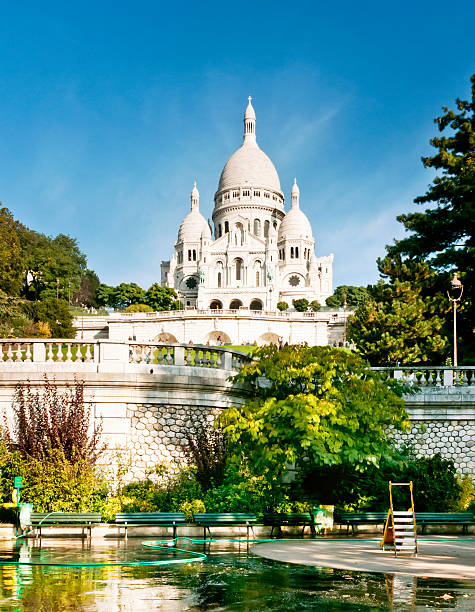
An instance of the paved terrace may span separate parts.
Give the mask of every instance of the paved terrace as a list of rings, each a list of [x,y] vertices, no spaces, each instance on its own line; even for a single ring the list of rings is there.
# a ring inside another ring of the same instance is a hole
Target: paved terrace
[[[428,577],[434,577],[450,579],[466,579],[475,580],[475,538],[460,538],[447,536],[446,537],[418,538],[419,552],[417,557],[402,554],[396,558],[391,550],[383,551],[379,545],[379,539],[363,540],[356,539],[348,540],[327,539],[292,541],[275,541],[255,546],[251,551],[259,556],[286,563],[334,568],[347,570]]]

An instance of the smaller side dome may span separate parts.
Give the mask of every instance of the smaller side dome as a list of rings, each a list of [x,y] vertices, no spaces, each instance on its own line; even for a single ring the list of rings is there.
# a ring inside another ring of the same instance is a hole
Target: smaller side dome
[[[300,191],[295,178],[294,178],[294,183],[291,192],[291,208],[282,221],[279,228],[278,239],[288,239],[303,238],[309,240],[313,240],[311,224],[305,214],[301,211],[299,203]]]
[[[211,239],[211,231],[207,221],[201,214],[199,210],[199,194],[195,181],[191,196],[191,210],[181,223],[178,234],[178,242],[187,241],[199,241],[202,237]]]

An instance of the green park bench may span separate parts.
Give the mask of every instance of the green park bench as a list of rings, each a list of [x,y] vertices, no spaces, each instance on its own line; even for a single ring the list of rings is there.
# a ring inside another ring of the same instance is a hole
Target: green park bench
[[[270,526],[272,527],[270,537],[272,537],[275,528],[280,534],[282,526],[302,526],[302,538],[306,527],[310,527],[313,536],[316,532],[316,529],[313,516],[310,512],[284,512],[282,513],[272,513],[264,515],[264,525]]]
[[[85,537],[84,530],[88,529],[89,539],[91,536],[91,530],[93,525],[100,524],[102,520],[101,513],[91,512],[57,512],[49,513],[31,512],[29,520],[29,526],[35,530],[35,537],[38,535],[41,539],[41,533],[42,527],[60,527],[73,526],[82,528],[82,537]]]
[[[346,525],[348,534],[351,525],[352,533],[356,533],[356,529],[358,525],[375,524],[379,524],[384,525],[387,517],[387,512],[340,512],[335,515],[334,520],[334,524]]]
[[[425,533],[426,526],[431,524],[436,525],[462,525],[462,533],[467,534],[469,525],[475,525],[474,515],[470,512],[455,512],[451,513],[429,512],[419,512],[415,511],[416,520],[416,524],[421,526],[422,535]]]
[[[176,538],[177,534],[177,525],[185,525],[185,516],[183,512],[132,512],[128,513],[117,513],[115,517],[115,523],[118,527],[119,534],[122,527],[125,529],[125,537],[127,538],[127,527],[152,526],[173,527],[173,538]]]
[[[193,515],[195,524],[203,527],[204,540],[206,537],[207,529],[211,537],[210,527],[227,526],[246,526],[247,530],[247,539],[249,539],[249,529],[253,530],[253,526],[256,522],[256,516],[252,513],[194,513]]]

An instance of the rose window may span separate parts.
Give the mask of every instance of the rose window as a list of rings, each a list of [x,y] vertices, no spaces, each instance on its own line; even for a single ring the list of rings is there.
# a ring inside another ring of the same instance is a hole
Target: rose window
[[[300,278],[296,275],[294,275],[289,278],[289,284],[293,287],[295,287],[300,284]]]
[[[189,289],[193,289],[196,288],[197,284],[197,282],[196,278],[192,277],[191,277],[186,280],[186,285]]]

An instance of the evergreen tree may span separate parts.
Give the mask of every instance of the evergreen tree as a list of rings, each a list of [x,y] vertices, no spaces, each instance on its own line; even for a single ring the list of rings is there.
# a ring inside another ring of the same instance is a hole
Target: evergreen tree
[[[388,254],[392,257],[400,255],[413,260],[428,260],[443,279],[445,286],[449,286],[450,273],[457,270],[464,285],[464,295],[459,310],[459,339],[460,351],[465,361],[473,360],[475,353],[475,337],[473,331],[475,324],[474,288],[475,280],[475,73],[471,78],[471,101],[456,99],[456,111],[443,106],[443,114],[434,120],[443,135],[434,137],[429,143],[437,150],[434,155],[422,158],[425,167],[435,169],[438,173],[424,195],[415,199],[416,203],[429,205],[424,212],[417,212],[400,215],[398,219],[411,234],[388,248]]]

